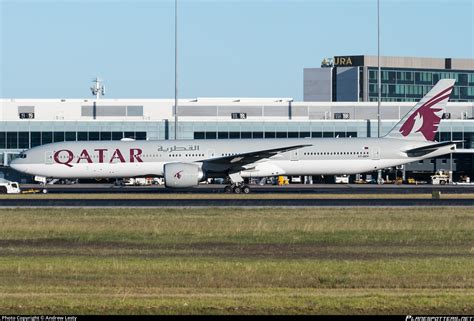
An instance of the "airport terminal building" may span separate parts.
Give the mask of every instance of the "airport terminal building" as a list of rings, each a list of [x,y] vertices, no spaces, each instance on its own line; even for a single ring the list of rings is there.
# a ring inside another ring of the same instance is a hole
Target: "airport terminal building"
[[[304,68],[304,101],[295,101],[291,98],[210,98],[180,99],[177,110],[178,120],[177,139],[223,139],[231,141],[237,139],[319,138],[334,137],[377,137],[377,56],[337,56],[330,59],[324,59],[320,68]],[[9,178],[19,174],[9,168],[10,161],[23,150],[54,142],[100,140],[106,141],[130,138],[137,140],[166,140],[175,139],[174,99],[101,99],[97,97],[93,99],[0,99],[0,177]],[[457,80],[435,141],[461,141],[456,152],[450,155],[409,164],[404,167],[405,175],[428,175],[440,169],[453,170],[454,177],[467,174],[474,177],[474,59],[395,57],[381,57],[382,102],[381,107],[381,135],[386,134],[432,87],[440,78],[453,78]]]
[[[151,140],[174,139],[174,100],[168,99],[0,99],[0,174],[7,178],[13,178],[15,174],[7,165],[19,152],[39,145],[62,141],[117,140],[124,138],[132,138],[138,140]],[[196,99],[180,99],[178,106],[178,139],[223,139],[228,140],[253,138],[276,139],[282,138],[339,137],[377,137],[377,102],[296,102],[289,98],[198,98]],[[431,173],[439,169],[453,169],[455,174],[463,174],[474,175],[474,102],[449,102],[445,116],[436,139],[440,141],[455,140],[462,140],[455,154],[429,160],[409,164],[405,168],[407,175],[419,173]],[[383,102],[381,107],[381,134],[385,134],[397,123],[399,119],[413,107],[414,102]]]

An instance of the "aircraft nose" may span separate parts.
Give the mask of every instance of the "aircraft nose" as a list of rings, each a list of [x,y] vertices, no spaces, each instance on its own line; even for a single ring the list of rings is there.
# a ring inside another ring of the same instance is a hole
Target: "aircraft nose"
[[[12,160],[10,163],[10,167],[14,169],[14,170],[18,170],[18,163],[16,159]]]
[[[17,164],[18,163],[18,159],[16,158],[14,159],[10,162],[10,166],[13,166]]]
[[[10,163],[10,167],[19,172],[29,174],[29,169],[27,164],[23,164],[13,163],[14,162]]]
[[[15,170],[21,172],[25,172],[27,165],[25,167],[25,164],[22,164],[19,158],[15,158],[17,159],[14,159],[10,162],[9,166]]]

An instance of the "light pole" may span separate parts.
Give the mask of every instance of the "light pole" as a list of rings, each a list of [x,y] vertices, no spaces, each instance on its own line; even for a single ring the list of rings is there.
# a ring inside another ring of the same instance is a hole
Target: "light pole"
[[[174,107],[174,139],[177,140],[178,128],[178,35],[177,37],[178,29],[178,0],[175,0],[175,86]]]
[[[378,59],[378,77],[377,75],[378,83],[378,96],[377,117],[377,126],[378,132],[377,137],[380,138],[380,131],[381,127],[380,118],[381,93],[381,76],[380,55],[380,0],[377,0],[377,47],[378,55],[377,53]]]
[[[377,43],[378,77],[378,94],[377,117],[377,137],[380,138],[381,124],[380,110],[381,100],[381,77],[380,54],[380,0],[377,0]],[[382,171],[380,168],[378,171],[378,176],[377,180],[378,184],[382,184]]]

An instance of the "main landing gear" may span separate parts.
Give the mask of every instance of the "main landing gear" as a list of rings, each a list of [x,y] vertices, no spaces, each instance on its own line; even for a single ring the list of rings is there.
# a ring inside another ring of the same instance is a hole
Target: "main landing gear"
[[[242,183],[232,183],[232,184],[225,187],[224,190],[225,193],[246,194],[249,194],[250,192],[250,187]]]
[[[226,193],[245,194],[249,194],[250,192],[250,187],[247,185],[245,183],[239,172],[235,172],[237,173],[229,173],[228,177],[230,178],[231,184],[225,187],[224,192]]]

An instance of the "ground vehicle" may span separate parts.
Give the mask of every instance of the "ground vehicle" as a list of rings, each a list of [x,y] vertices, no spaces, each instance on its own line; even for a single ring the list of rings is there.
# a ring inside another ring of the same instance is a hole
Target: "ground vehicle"
[[[335,178],[335,183],[338,184],[348,184],[349,182],[349,175],[336,175]]]
[[[16,182],[12,182],[4,179],[0,179],[0,194],[15,194],[20,193],[20,191],[19,184]]]
[[[277,178],[273,177],[262,177],[258,182],[259,185],[262,186],[267,185],[265,184],[272,185],[277,185],[278,181],[277,182]]]
[[[449,173],[445,171],[441,170],[440,170],[435,173],[436,174],[431,176],[431,180],[433,185],[444,185],[451,182]]]
[[[407,183],[410,184],[416,184],[416,180],[414,178],[410,177],[407,179]]]
[[[401,177],[396,177],[395,182],[394,180],[394,184],[399,185],[403,184],[403,178]]]
[[[290,178],[291,183],[302,183],[301,176],[291,176],[291,180]]]
[[[158,178],[147,177],[145,178],[126,178],[121,181],[118,183],[119,185],[132,186],[142,186],[158,184],[158,185],[162,185],[163,183],[162,179]]]
[[[278,185],[280,186],[287,185],[289,184],[288,179],[284,176],[278,176]]]

